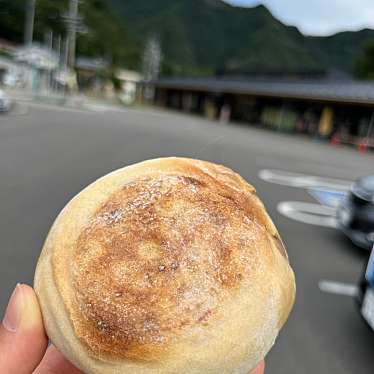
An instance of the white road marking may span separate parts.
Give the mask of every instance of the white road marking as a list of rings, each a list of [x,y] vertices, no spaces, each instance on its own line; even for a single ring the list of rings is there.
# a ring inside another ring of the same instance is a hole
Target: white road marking
[[[299,170],[303,170],[307,169],[312,170],[316,170],[319,172],[323,171],[324,174],[327,175],[335,173],[342,173],[343,175],[347,172],[346,168],[340,166],[328,164],[323,164],[313,161],[299,160],[291,158],[283,159],[278,159],[273,157],[259,156],[254,159],[259,169],[277,169],[282,170],[286,164],[288,168],[294,168]]]
[[[259,178],[270,183],[305,189],[312,188],[322,188],[343,191],[349,190],[352,181],[339,179],[327,178],[316,176],[284,171],[280,170],[268,169],[261,169],[258,174]]]
[[[320,290],[323,292],[346,296],[353,297],[357,296],[358,292],[358,287],[354,284],[342,283],[333,281],[325,280],[320,280],[318,284]]]
[[[333,228],[337,228],[336,212],[336,208],[316,204],[300,202],[292,201],[286,201],[284,202],[280,202],[277,207],[278,212],[287,217],[294,220],[308,224],[325,227]]]

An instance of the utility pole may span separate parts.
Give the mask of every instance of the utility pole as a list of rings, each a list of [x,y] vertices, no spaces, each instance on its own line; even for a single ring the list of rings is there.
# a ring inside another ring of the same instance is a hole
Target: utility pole
[[[69,40],[67,36],[64,41],[63,52],[63,60],[62,62],[64,71],[65,70],[67,70],[68,66],[69,48]]]
[[[67,27],[67,41],[69,50],[68,51],[68,64],[71,69],[74,69],[76,60],[76,43],[77,33],[87,33],[87,28],[84,24],[83,17],[79,16],[78,9],[79,3],[84,0],[70,0],[69,7],[69,11],[62,16],[64,20]]]
[[[24,41],[25,45],[31,45],[33,41],[34,22],[35,16],[35,6],[36,0],[27,0],[26,11],[25,23],[24,36]]]
[[[68,32],[69,48],[68,61],[69,65],[73,70],[75,66],[76,52],[76,41],[77,29],[77,25],[80,20],[78,16],[78,4],[79,0],[70,0],[68,19]]]
[[[52,57],[53,49],[53,31],[51,30],[49,30],[46,34],[45,41],[47,42],[45,43]],[[52,75],[52,71],[50,70],[48,71],[47,80],[47,90],[48,92],[51,88]]]

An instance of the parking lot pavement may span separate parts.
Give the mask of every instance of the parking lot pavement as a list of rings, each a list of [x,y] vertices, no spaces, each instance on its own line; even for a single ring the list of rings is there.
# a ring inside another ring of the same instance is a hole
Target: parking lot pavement
[[[283,201],[318,203],[305,189],[273,183],[259,178],[259,172],[264,169],[279,170],[322,177],[351,180],[373,171],[374,154],[360,155],[353,149],[334,148],[299,137],[278,134],[245,126],[216,124],[196,117],[159,111],[125,110],[85,111],[30,105],[24,114],[0,115],[0,201],[1,205],[0,232],[2,243],[0,254],[0,311],[3,312],[9,295],[16,282],[32,282],[34,269],[43,241],[54,218],[68,200],[89,183],[112,170],[144,159],[172,155],[194,157],[226,164],[234,169],[255,185],[286,242],[292,264],[296,272],[298,293],[295,308],[288,323],[267,360],[267,374],[307,373],[330,374],[372,373],[374,365],[373,347],[374,336],[361,319],[351,297],[322,293],[318,287],[320,280],[327,279],[340,282],[356,283],[368,254],[355,248],[333,228],[310,225],[292,220],[280,214],[276,207]]]

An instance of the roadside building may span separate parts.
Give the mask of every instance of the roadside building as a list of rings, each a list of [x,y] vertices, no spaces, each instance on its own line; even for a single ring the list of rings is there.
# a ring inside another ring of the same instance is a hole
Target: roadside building
[[[53,72],[57,70],[59,63],[59,59],[56,53],[45,47],[37,44],[19,47],[13,53],[14,62],[18,64],[19,68],[19,72],[23,77],[24,84],[25,88],[31,88],[34,94],[38,94],[48,92],[50,88],[53,75]]]
[[[17,66],[16,65],[10,58],[0,56],[0,84],[5,84],[6,86],[6,79],[9,73],[15,70]]]
[[[116,72],[116,77],[120,82],[120,88],[118,96],[122,103],[126,105],[130,105],[135,102],[139,95],[140,84],[143,79],[142,75],[136,71],[121,69]]]
[[[228,115],[232,121],[241,122],[285,132],[306,134],[323,139],[334,139],[339,142],[344,142],[357,145],[364,141],[367,147],[374,147],[374,83],[350,80],[276,79],[240,79],[210,78],[204,79],[196,78],[194,79],[162,79],[154,83],[155,87],[155,104],[174,109],[203,115],[211,119],[223,119],[228,120]]]
[[[80,91],[96,96],[102,96],[108,98],[113,98],[118,97],[124,104],[129,105],[134,103],[138,95],[138,89],[139,85],[142,80],[142,76],[138,72],[124,69],[114,69],[110,66],[109,62],[101,58],[92,58],[78,57],[76,64],[76,67],[78,75],[78,83]]]
[[[108,94],[108,91],[114,90],[110,87],[108,87],[108,80],[103,73],[110,67],[109,63],[105,60],[101,58],[92,58],[81,56],[79,56],[76,61],[76,66],[78,85],[80,90],[88,94],[91,94],[96,96]],[[109,96],[113,94],[112,92],[109,92]]]

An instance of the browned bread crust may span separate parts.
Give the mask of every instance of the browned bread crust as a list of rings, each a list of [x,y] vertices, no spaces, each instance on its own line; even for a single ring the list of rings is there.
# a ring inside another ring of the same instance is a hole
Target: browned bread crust
[[[219,366],[221,373],[243,373],[251,369],[267,352],[288,315],[293,303],[295,290],[294,278],[282,240],[252,186],[228,168],[203,161],[177,158],[168,158],[148,161],[112,173],[89,186],[70,202],[57,219],[46,241],[36,272],[35,287],[39,296],[48,333],[57,346],[78,366],[89,373],[204,373],[216,373]],[[240,326],[246,330],[248,337],[243,341],[242,333],[235,330]],[[230,337],[221,334],[238,334]]]

